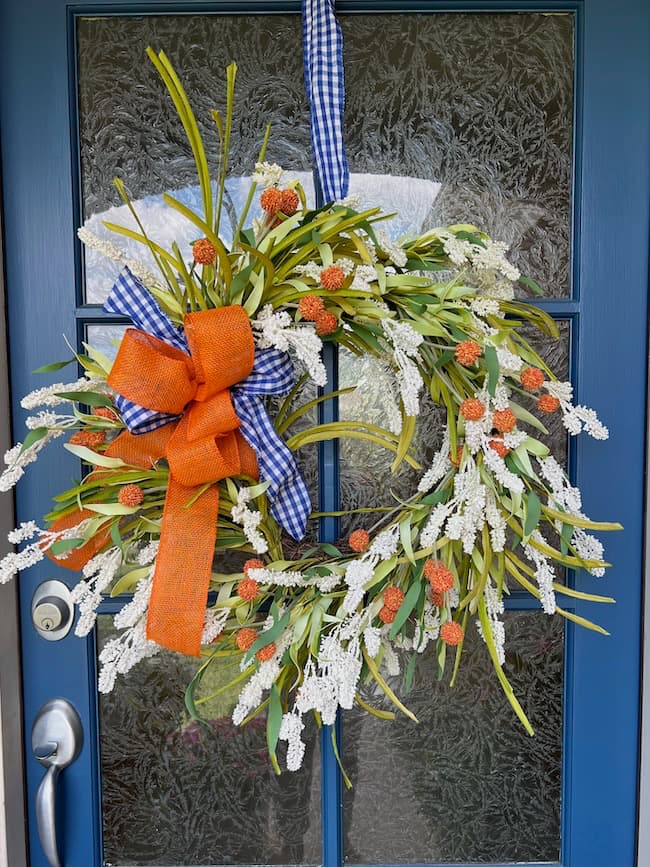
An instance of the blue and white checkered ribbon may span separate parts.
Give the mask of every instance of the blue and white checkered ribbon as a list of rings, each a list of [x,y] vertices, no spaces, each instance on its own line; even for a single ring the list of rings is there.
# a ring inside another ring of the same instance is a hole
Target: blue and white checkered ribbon
[[[335,15],[333,0],[302,0],[303,24],[303,48],[305,84],[311,112],[311,139],[313,153],[325,203],[344,198],[348,194],[349,172],[343,137],[344,90],[343,45],[341,29]]]
[[[292,387],[294,380],[293,368],[288,354],[273,348],[265,350],[256,350],[253,369],[247,379],[231,388],[231,397],[235,411],[241,423],[240,432],[256,453],[261,481],[270,483],[267,492],[273,517],[297,540],[303,538],[311,508],[310,497],[304,480],[293,455],[276,431],[262,402],[264,396],[286,394]],[[129,269],[125,268],[116,282],[104,306],[105,312],[128,316],[136,327],[189,354],[189,348],[182,329],[175,326]],[[154,430],[179,417],[140,407],[119,394],[115,402],[131,434],[140,434]]]

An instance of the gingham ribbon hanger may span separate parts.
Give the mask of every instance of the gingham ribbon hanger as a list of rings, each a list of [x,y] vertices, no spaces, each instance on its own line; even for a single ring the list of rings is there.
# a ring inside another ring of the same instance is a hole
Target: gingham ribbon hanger
[[[348,194],[349,172],[343,137],[344,92],[343,43],[341,29],[335,15],[333,0],[302,0],[303,24],[303,49],[305,85],[310,106],[311,140],[314,159],[325,203],[342,199]]]

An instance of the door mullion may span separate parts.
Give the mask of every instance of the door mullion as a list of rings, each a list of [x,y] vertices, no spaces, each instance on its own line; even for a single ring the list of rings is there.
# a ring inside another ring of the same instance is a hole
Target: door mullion
[[[324,726],[321,732],[322,780],[322,855],[324,867],[338,867],[342,862],[342,783],[334,748],[333,735],[340,746],[341,740],[341,724],[339,716],[334,726]],[[320,441],[318,450],[319,506],[321,512],[333,512],[339,510],[339,456],[338,439]],[[338,388],[338,356],[336,346],[326,343],[323,349],[323,359],[327,373],[327,385],[318,391],[323,395],[330,393]],[[340,530],[339,518],[326,516],[319,519],[319,537],[321,541],[337,542]],[[333,397],[318,404],[318,424],[325,424],[337,421],[339,415],[338,398]]]

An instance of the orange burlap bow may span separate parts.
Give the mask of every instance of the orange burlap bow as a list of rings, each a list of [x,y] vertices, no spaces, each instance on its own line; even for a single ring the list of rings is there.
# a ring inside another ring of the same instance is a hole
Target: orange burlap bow
[[[182,417],[150,433],[134,435],[125,430],[105,451],[131,465],[149,467],[162,457],[166,458],[170,472],[147,622],[147,637],[172,650],[198,657],[217,532],[219,501],[218,485],[212,484],[189,506],[199,487],[238,474],[258,478],[257,457],[238,431],[239,423],[231,402],[229,387],[247,378],[253,368],[254,344],[249,318],[240,305],[188,314],[183,322],[191,356],[138,329],[127,329],[107,382],[116,392],[142,407]],[[60,564],[68,565],[69,557]]]

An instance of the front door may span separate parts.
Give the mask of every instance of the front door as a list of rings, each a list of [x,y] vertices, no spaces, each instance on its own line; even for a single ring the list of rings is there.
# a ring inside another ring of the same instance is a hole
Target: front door
[[[266,759],[264,727],[232,728],[227,693],[209,707],[209,727],[187,724],[182,695],[193,664],[167,653],[142,662],[107,695],[97,694],[97,652],[113,636],[112,617],[125,600],[106,598],[93,636],[46,642],[33,628],[30,607],[35,589],[48,578],[72,583],[71,575],[48,562],[21,579],[25,730],[46,700],[62,696],[76,707],[85,730],[81,757],[62,773],[56,794],[58,846],[65,867],[109,865],[396,864],[560,863],[569,867],[632,867],[635,859],[646,363],[648,199],[648,9],[642,0],[571,0],[389,4],[340,2],[346,69],[346,135],[354,191],[397,212],[402,230],[471,221],[512,245],[518,265],[546,289],[540,305],[558,321],[561,340],[538,344],[558,372],[573,380],[579,402],[596,406],[611,431],[608,443],[567,443],[562,427],[551,433],[581,489],[589,515],[623,522],[625,531],[606,541],[612,568],[603,580],[565,575],[578,589],[614,595],[618,604],[597,609],[575,600],[574,611],[597,620],[612,634],[608,638],[558,623],[513,591],[506,614],[509,675],[537,732],[532,740],[523,731],[493,679],[482,643],[468,637],[463,685],[453,688],[424,679],[408,697],[422,724],[381,722],[351,711],[338,724],[342,761],[354,787],[344,791],[329,731],[312,731],[302,772],[275,777]],[[15,438],[21,438],[21,396],[44,382],[29,371],[66,354],[64,339],[93,342],[109,354],[124,323],[101,312],[113,275],[80,251],[74,230],[86,220],[99,224],[117,206],[111,181],[117,171],[154,220],[157,193],[194,185],[189,154],[143,51],[148,44],[167,52],[184,80],[199,117],[224,100],[224,68],[231,59],[239,63],[233,174],[250,174],[266,120],[274,124],[269,157],[293,172],[311,173],[308,108],[303,94],[300,11],[297,3],[150,2],[27,0],[5,4],[0,35],[5,242]],[[387,484],[388,469],[381,455],[345,445],[337,452],[304,452],[304,471],[324,509],[351,510],[373,504]],[[17,494],[18,520],[39,517],[80,468],[57,452],[39,461],[39,472],[26,477]],[[31,864],[46,865],[33,806],[43,771],[25,744]],[[327,361],[343,386],[354,382],[357,368],[346,356]],[[333,538],[351,529],[346,518],[321,521],[321,533]],[[341,417],[354,411],[341,400]]]

